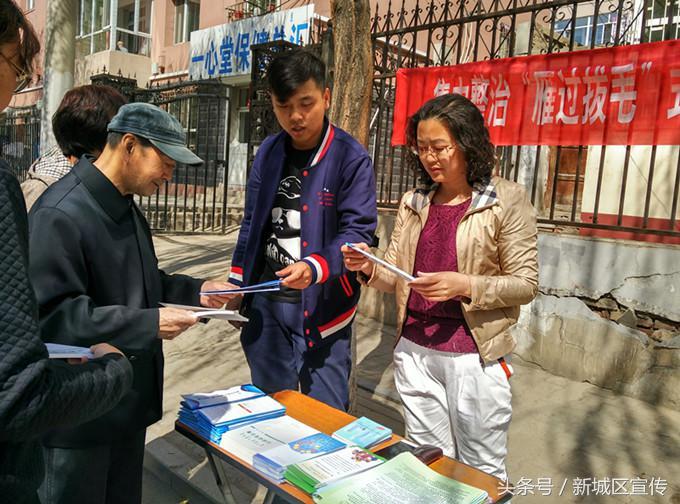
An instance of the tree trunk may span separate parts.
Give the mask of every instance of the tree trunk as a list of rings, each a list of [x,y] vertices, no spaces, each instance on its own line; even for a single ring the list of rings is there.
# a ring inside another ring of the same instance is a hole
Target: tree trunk
[[[351,134],[366,147],[368,143],[371,108],[371,95],[373,75],[373,66],[370,25],[370,8],[368,0],[331,0],[331,15],[333,31],[333,55],[334,59],[333,92],[329,114],[330,120]]]
[[[52,131],[52,116],[56,111],[65,93],[73,87],[74,79],[76,22],[77,2],[73,0],[49,0],[47,4],[47,11],[45,31],[45,41],[43,101],[41,109],[41,155],[57,144]]]
[[[333,91],[329,116],[332,122],[351,134],[366,147],[368,146],[373,70],[369,0],[331,0],[331,14],[333,33]],[[349,412],[355,414],[357,405],[356,356],[356,332],[352,330],[351,355],[352,368],[349,386],[350,403]]]

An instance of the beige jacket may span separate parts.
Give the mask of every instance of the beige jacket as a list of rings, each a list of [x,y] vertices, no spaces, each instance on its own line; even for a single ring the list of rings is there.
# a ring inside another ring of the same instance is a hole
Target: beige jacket
[[[536,214],[522,186],[495,176],[487,186],[475,186],[470,206],[457,228],[457,254],[459,271],[470,276],[472,297],[462,301],[462,311],[484,361],[491,362],[510,353],[516,344],[508,329],[518,320],[520,305],[530,302],[536,295],[538,287],[537,241]],[[408,191],[401,200],[393,233],[385,255],[386,260],[407,272],[413,272],[416,250],[421,231],[427,221],[430,202],[434,192],[433,188],[429,193],[416,190]],[[386,292],[396,292],[398,338],[401,334],[410,290],[405,280],[381,266],[376,266],[366,284]]]

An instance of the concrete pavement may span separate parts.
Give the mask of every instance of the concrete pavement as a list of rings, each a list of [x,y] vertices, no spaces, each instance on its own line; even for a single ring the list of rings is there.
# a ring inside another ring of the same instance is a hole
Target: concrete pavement
[[[655,406],[590,385],[555,376],[514,358],[513,419],[510,431],[508,466],[511,480],[522,487],[526,495],[514,497],[513,502],[606,503],[680,503],[680,412]],[[181,393],[211,390],[249,381],[249,373],[235,330],[225,322],[215,320],[197,326],[165,345],[166,360],[164,410],[163,419],[148,430],[146,458],[145,503],[188,502],[197,504],[218,501],[219,495],[201,450],[172,431]],[[394,329],[369,318],[358,316],[356,321],[359,393],[356,413],[369,416],[403,434],[401,410],[392,380],[391,353]],[[207,278],[224,277],[236,236],[232,235],[157,235],[155,242],[161,265],[167,272],[181,272]],[[262,502],[263,490],[233,470],[227,469],[238,502]],[[605,483],[605,478],[618,478],[619,490],[640,495],[612,495],[611,481]],[[597,485],[586,485],[585,478],[597,478]],[[606,495],[594,496],[593,489],[598,489]],[[664,495],[657,495],[666,482]],[[583,495],[588,487],[591,495]]]

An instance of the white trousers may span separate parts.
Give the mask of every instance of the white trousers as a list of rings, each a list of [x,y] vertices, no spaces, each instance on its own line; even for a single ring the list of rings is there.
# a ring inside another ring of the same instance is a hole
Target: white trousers
[[[505,466],[507,451],[507,434],[512,414],[511,401],[511,389],[508,376],[499,362],[482,366],[479,354],[458,354],[433,350],[418,345],[401,337],[394,351],[395,383],[404,407],[407,436],[418,444],[429,444],[441,447],[446,455],[505,480],[507,476]]]

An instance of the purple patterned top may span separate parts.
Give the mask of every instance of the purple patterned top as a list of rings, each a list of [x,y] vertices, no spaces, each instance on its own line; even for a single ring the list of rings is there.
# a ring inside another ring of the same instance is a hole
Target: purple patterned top
[[[457,353],[474,353],[478,351],[470,330],[464,320],[460,302],[454,298],[443,302],[433,302],[427,300],[415,291],[411,291],[408,302],[406,319],[403,330],[402,336],[419,345],[436,350]],[[458,271],[456,241],[457,227],[468,208],[471,200],[455,205],[441,205],[431,204],[427,221],[420,235],[415,256],[414,275],[418,272]]]

